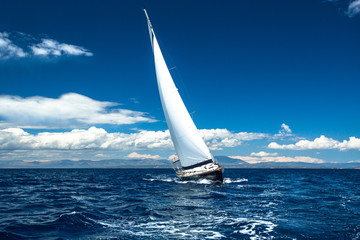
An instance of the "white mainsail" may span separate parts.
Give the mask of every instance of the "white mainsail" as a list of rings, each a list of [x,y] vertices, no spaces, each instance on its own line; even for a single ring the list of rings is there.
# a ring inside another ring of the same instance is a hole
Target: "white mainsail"
[[[144,9],[148,24],[150,36],[154,57],[157,82],[160,96],[163,110],[173,143],[178,156],[183,167],[187,167],[209,160],[213,158],[208,148],[200,135],[183,102],[174,83],[163,56],[157,41],[155,34],[148,16],[146,10]]]

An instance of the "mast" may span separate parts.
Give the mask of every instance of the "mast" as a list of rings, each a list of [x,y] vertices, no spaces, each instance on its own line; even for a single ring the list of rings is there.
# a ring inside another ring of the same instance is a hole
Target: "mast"
[[[161,102],[165,117],[174,146],[183,168],[190,168],[204,162],[210,161],[214,161],[212,156],[208,148],[199,133],[185,106],[175,85],[167,66],[156,38],[153,28],[146,10],[144,8],[144,12],[147,19],[151,43],[154,56],[155,69],[158,87]]]
[[[150,20],[148,15],[146,9],[143,9],[144,12],[147,19],[148,26],[150,37],[151,44],[153,47],[153,37],[155,37],[154,31]]]

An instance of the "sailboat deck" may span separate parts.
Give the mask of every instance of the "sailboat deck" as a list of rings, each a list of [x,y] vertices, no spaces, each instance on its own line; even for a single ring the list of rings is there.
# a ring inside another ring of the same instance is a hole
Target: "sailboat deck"
[[[198,167],[186,170],[182,170],[176,173],[180,177],[187,177],[202,174],[206,174],[217,170],[221,171],[222,169],[222,167],[217,164],[213,163],[211,163]]]

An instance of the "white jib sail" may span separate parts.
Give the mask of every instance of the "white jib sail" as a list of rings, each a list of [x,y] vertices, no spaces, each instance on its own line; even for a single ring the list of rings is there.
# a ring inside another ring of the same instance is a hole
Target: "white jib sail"
[[[144,9],[148,22],[149,31],[154,55],[155,68],[159,92],[164,113],[171,137],[182,166],[187,167],[213,158],[204,141],[200,135],[183,102],[174,83],[160,49],[151,24],[146,12]]]

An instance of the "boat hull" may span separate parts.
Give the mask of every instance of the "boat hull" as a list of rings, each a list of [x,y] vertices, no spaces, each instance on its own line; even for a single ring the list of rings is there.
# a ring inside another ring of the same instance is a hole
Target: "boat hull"
[[[222,183],[223,183],[223,168],[221,167],[218,168],[212,171],[209,171],[201,173],[190,175],[189,176],[179,175],[177,176],[183,181],[187,181],[191,180],[196,181],[202,179],[206,179],[217,182]]]

